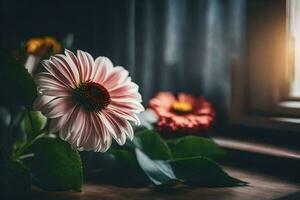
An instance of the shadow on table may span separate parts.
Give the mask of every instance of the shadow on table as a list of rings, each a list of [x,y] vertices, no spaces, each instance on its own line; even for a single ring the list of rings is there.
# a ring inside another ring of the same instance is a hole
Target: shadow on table
[[[277,199],[274,200],[300,200],[300,191],[297,192],[293,193],[283,197],[281,197]]]

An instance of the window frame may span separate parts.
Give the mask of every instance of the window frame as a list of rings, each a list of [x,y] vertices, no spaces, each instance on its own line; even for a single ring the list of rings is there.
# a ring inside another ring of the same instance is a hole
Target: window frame
[[[247,0],[246,5],[245,32],[245,47],[244,58],[240,60],[235,59],[232,63],[231,80],[231,98],[229,112],[229,125],[243,125],[263,128],[293,131],[300,131],[300,97],[290,97],[290,90],[292,71],[292,67],[289,49],[288,36],[289,24],[287,16],[289,15],[289,1],[283,0]]]

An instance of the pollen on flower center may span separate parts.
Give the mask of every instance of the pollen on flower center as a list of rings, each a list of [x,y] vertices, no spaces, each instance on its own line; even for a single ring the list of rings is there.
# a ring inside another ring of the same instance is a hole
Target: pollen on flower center
[[[192,111],[192,105],[190,103],[186,102],[182,102],[176,101],[177,102],[173,103],[172,107],[172,111],[178,114],[186,114]]]
[[[101,110],[108,106],[110,104],[111,100],[110,96],[106,88],[99,84],[94,82],[87,81],[87,82],[80,83],[79,86],[74,89],[72,97],[76,104],[83,106],[86,110],[91,111],[96,111],[96,112]]]

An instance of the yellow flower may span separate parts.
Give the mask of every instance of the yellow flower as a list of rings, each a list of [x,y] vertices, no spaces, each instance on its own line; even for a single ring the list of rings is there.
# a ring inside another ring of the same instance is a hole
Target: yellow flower
[[[46,55],[48,51],[52,48],[54,54],[56,54],[62,52],[62,45],[56,40],[52,37],[48,36],[44,37],[39,37],[28,40],[26,45],[27,47],[27,53],[42,57]]]
[[[45,38],[44,36],[44,41],[47,47],[50,48],[52,47],[54,55],[55,54],[57,54],[62,52],[62,45],[56,40],[52,37],[48,36],[46,36]]]
[[[47,49],[44,43],[42,38],[33,38],[29,40],[28,40],[26,45],[27,47],[27,53],[30,54],[38,55],[40,56],[45,54]]]
[[[180,113],[188,113],[192,111],[192,104],[188,102],[183,102],[177,101],[173,103],[172,107],[175,112]]]

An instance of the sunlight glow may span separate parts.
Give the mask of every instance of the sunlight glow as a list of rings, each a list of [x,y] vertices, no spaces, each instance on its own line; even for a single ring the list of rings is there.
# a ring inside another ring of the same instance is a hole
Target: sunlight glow
[[[289,26],[290,36],[290,40],[292,44],[294,56],[293,55],[294,73],[294,80],[292,85],[291,94],[292,96],[296,96],[299,97],[300,95],[300,1],[298,0],[290,0],[290,5],[289,9],[290,13],[290,22]]]

